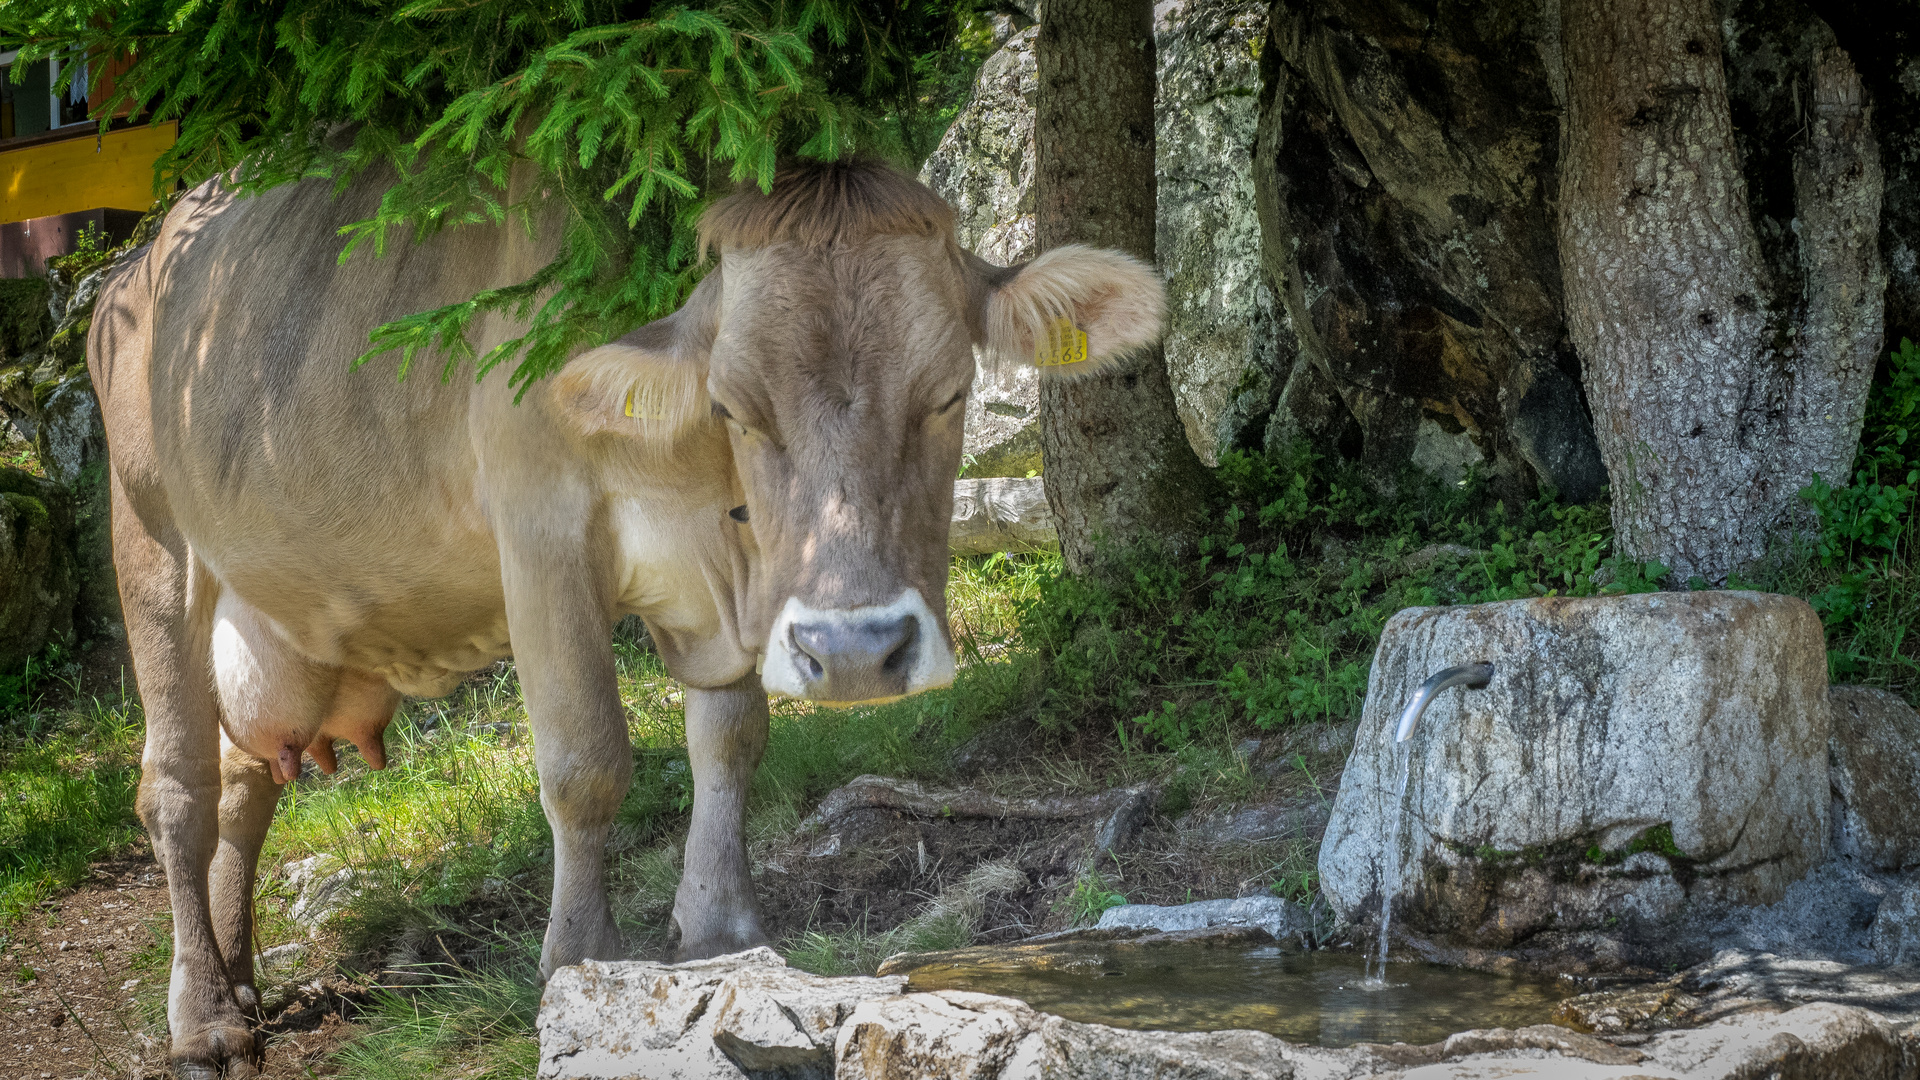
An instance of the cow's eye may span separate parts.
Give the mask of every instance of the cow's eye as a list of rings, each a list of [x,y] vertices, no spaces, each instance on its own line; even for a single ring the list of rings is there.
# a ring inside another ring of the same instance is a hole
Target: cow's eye
[[[725,420],[732,420],[734,415],[722,404],[715,399],[711,404],[711,409],[712,415]]]
[[[963,404],[968,396],[966,391],[962,391],[936,410],[936,415],[943,415],[949,412]]]

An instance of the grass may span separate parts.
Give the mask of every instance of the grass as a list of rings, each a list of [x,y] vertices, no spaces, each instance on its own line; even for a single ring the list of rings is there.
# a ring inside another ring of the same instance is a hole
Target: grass
[[[0,723],[0,941],[24,913],[52,894],[86,879],[90,863],[123,850],[138,835],[133,813],[142,720],[138,702],[128,693],[111,699],[89,698],[56,715],[20,710],[8,723]]]

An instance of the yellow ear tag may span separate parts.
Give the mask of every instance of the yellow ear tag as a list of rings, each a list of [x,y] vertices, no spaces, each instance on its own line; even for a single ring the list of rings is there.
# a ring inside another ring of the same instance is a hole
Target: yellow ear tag
[[[646,386],[643,393],[641,384],[634,384],[626,395],[624,412],[626,417],[646,420],[659,421],[667,419],[664,395],[656,386]],[[639,401],[636,408],[636,396]]]
[[[1088,337],[1068,317],[1060,317],[1052,323],[1044,340],[1036,342],[1035,366],[1041,368],[1072,365],[1084,362],[1088,359]]]

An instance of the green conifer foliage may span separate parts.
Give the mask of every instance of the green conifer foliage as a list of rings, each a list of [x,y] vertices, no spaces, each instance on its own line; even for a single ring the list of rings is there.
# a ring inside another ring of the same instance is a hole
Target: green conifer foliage
[[[517,160],[539,167],[542,193],[565,206],[559,256],[527,281],[376,328],[361,361],[398,349],[403,376],[421,349],[443,360],[442,378],[472,359],[479,375],[516,356],[518,385],[553,371],[577,348],[600,343],[675,308],[703,271],[692,232],[699,211],[733,181],[768,183],[783,158],[834,159],[858,150],[911,164],[924,156],[978,56],[954,46],[959,30],[976,19],[972,0],[722,0],[694,6],[597,0],[0,0],[0,49],[19,47],[21,60],[86,56],[97,88],[109,57],[132,57],[98,110],[180,121],[180,140],[156,165],[156,191],[230,171],[243,188],[258,190],[305,177],[328,177],[341,187],[365,173],[392,178],[376,215],[347,229],[341,254],[468,224],[531,220],[532,205],[509,203],[505,178]],[[525,335],[474,358],[464,336],[474,317],[492,309],[530,320]]]

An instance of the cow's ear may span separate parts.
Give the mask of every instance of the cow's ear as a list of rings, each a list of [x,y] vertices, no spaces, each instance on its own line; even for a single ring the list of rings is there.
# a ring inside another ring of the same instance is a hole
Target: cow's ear
[[[706,388],[708,357],[714,337],[719,273],[715,271],[697,288],[680,309],[609,344],[588,351],[570,360],[555,378],[554,399],[561,411],[584,434],[610,433],[651,440],[675,441],[700,424],[711,422],[711,405]]]
[[[1092,372],[1160,339],[1165,313],[1164,289],[1153,269],[1138,260],[1116,251],[1070,245],[1052,249],[1019,269],[999,271],[984,297],[983,342],[990,354],[1003,361],[1037,366],[1045,376],[1071,376]]]

